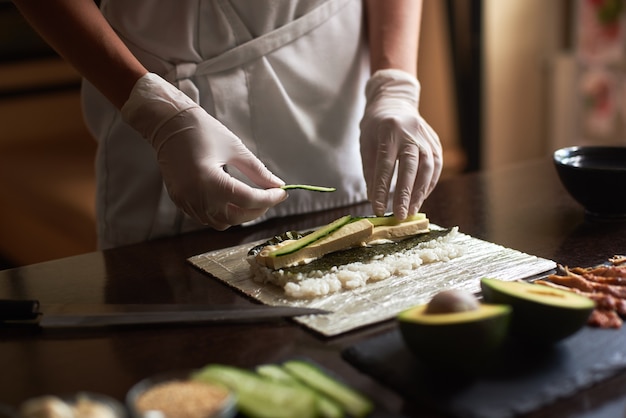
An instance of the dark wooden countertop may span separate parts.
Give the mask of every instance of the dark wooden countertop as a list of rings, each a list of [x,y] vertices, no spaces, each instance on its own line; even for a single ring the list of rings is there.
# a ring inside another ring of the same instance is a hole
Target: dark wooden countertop
[[[274,323],[247,325],[179,326],[97,330],[39,332],[0,328],[0,402],[15,406],[30,397],[46,394],[66,394],[84,390],[110,395],[122,401],[129,388],[143,378],[165,371],[199,367],[209,363],[223,363],[246,367],[296,356],[306,356],[333,370],[389,410],[415,416],[419,408],[351,367],[340,356],[340,351],[351,344],[390,330],[396,325],[390,321],[334,338],[323,338],[287,320]],[[209,303],[249,305],[252,301],[193,267],[185,260],[190,256],[271,236],[289,229],[305,229],[329,222],[345,214],[370,214],[368,204],[333,211],[273,220],[251,227],[235,228],[222,232],[206,231],[0,271],[0,298],[33,298],[45,303]],[[442,181],[423,207],[432,222],[442,226],[457,226],[466,234],[567,265],[591,265],[603,262],[610,256],[626,252],[626,221],[604,221],[588,219],[580,206],[569,197],[560,184],[550,159],[523,164],[498,171],[468,174]],[[537,417],[561,417],[593,410],[614,399],[626,396],[626,372],[533,414]]]

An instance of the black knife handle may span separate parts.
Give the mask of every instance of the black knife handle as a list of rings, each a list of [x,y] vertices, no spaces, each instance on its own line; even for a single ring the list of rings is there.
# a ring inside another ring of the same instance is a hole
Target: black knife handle
[[[32,320],[37,319],[40,313],[39,310],[39,302],[36,300],[18,300],[0,299],[0,321],[9,321]]]

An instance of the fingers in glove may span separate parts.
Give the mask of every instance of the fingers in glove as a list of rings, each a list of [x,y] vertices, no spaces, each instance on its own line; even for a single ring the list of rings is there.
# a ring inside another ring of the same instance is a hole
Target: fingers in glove
[[[233,151],[233,154],[227,163],[237,168],[243,174],[258,186],[265,189],[270,188],[276,188],[285,184],[284,181],[279,178],[268,169],[266,167],[243,143],[239,143]]]
[[[243,209],[255,210],[253,209],[268,209],[285,200],[288,196],[287,191],[275,187],[267,189],[254,188],[230,176],[227,184],[230,189],[227,193],[227,201]],[[245,220],[246,222],[254,218]]]
[[[201,223],[212,227],[218,230],[224,230],[230,226],[253,220],[264,214],[268,209],[285,200],[288,196],[287,192],[279,188],[274,188],[265,190],[251,187],[242,182],[220,169],[209,169],[204,177],[204,179],[192,184],[196,185],[193,190],[185,189],[177,189],[168,185],[168,190],[173,201],[189,216]],[[241,209],[233,211],[233,207]]]
[[[429,152],[420,150],[418,160],[419,160],[416,174],[413,179],[412,193],[410,197],[406,202],[406,207],[400,208],[396,206],[394,208],[394,212],[399,211],[406,210],[407,215],[412,215],[418,212],[427,196],[430,192],[432,181],[434,174],[434,165],[432,156]]]
[[[188,201],[176,202],[179,208],[187,215],[193,219],[204,225],[206,225],[218,231],[223,231],[229,228],[234,224],[228,221],[227,220],[227,204],[222,205],[215,202],[210,206],[199,205],[195,205]]]
[[[239,225],[258,218],[266,213],[269,208],[247,209],[239,207],[231,203],[227,203],[222,206],[216,206],[214,202],[204,210],[200,210],[187,202],[184,202],[178,206],[189,216],[201,223],[219,231],[223,231],[235,225]]]
[[[364,178],[367,189],[367,196],[370,201],[373,201],[374,192],[373,194],[376,175],[376,162],[377,148],[371,144],[371,141],[365,141],[361,140],[361,149],[362,163]]]
[[[227,215],[226,221],[234,225],[239,225],[244,223],[258,218],[265,214],[269,208],[252,209],[248,209],[242,208],[232,204],[228,204],[227,209],[226,215]]]
[[[423,132],[423,136],[427,139],[427,143],[431,146],[433,162],[433,176],[431,177],[429,186],[426,195],[427,196],[433,191],[439,181],[443,166],[443,152],[441,143],[439,137],[429,124],[420,116],[421,124],[420,126]]]
[[[422,173],[423,169],[421,160],[422,154],[417,144],[411,140],[407,140],[399,152],[398,157],[398,174],[394,196],[393,210],[394,214],[398,219],[402,220],[406,218],[413,207],[415,202],[419,201],[421,192],[419,188],[420,184],[417,180]]]
[[[224,210],[209,216],[207,216],[207,221],[205,224],[217,230],[222,231],[227,229],[232,226],[241,224],[248,221],[256,219],[266,213],[268,209],[267,208],[261,209],[244,209],[231,204],[227,204]]]
[[[369,194],[374,213],[378,216],[382,216],[385,212],[387,207],[387,203],[389,199],[389,193],[396,165],[397,153],[393,140],[389,141],[379,141],[378,151],[376,154],[375,169],[371,171],[375,173],[374,178],[368,183],[368,189],[372,188]]]
[[[231,176],[222,170],[218,170],[213,181],[217,182],[213,189],[215,194],[204,196],[205,202],[205,207],[216,206],[221,209],[218,213],[213,215],[213,219],[232,225],[237,225],[257,218],[265,213],[270,208],[285,200],[288,196],[287,192],[279,188],[261,189],[252,187]],[[219,202],[224,202],[221,204],[215,205]]]
[[[413,187],[408,213],[410,215],[417,213],[421,207],[424,201],[434,189],[438,182],[443,166],[442,149],[441,144],[437,135],[431,127],[422,119],[420,124],[418,136],[419,144],[419,160],[417,168],[417,173]]]

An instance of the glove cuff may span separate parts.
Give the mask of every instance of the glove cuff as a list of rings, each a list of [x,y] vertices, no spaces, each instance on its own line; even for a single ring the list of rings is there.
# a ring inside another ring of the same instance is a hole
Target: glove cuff
[[[122,119],[136,130],[152,144],[154,135],[163,124],[182,111],[198,106],[195,102],[174,86],[158,75],[153,73],[147,73],[136,82],[126,102],[121,109]]]
[[[371,76],[366,85],[365,91],[367,102],[370,102],[380,96],[389,95],[396,97],[400,97],[413,102],[418,106],[421,87],[419,82],[415,76],[402,70],[396,69],[383,69],[377,71]]]

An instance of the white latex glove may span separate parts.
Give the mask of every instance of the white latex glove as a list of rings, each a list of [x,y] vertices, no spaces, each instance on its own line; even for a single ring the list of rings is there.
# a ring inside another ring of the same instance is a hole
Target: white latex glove
[[[418,109],[420,90],[420,84],[415,77],[401,70],[386,69],[375,72],[366,85],[366,106],[364,116],[360,123],[361,133],[360,143],[364,174],[369,198],[376,215],[383,215],[386,210],[393,175],[397,164],[398,172],[393,202],[393,214],[403,220],[409,215],[417,213],[423,202],[436,186],[442,169],[442,148],[438,136],[419,114]]]
[[[288,193],[278,188],[285,183],[276,177],[245,147],[239,138],[182,92],[156,74],[148,73],[137,81],[127,101],[121,109],[123,119],[149,141],[155,150],[162,175],[170,197],[185,213],[200,222],[220,230],[255,219],[286,198]],[[229,175],[225,170],[226,164],[235,167],[261,188],[253,188]]]

